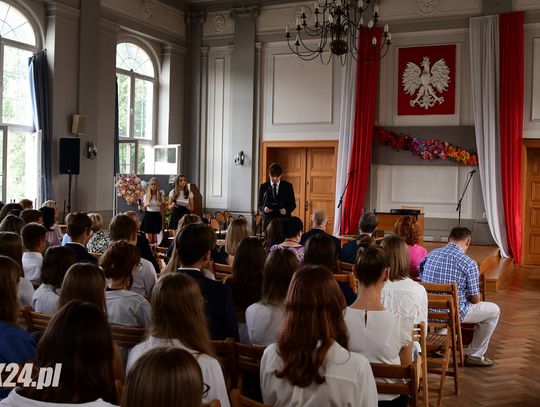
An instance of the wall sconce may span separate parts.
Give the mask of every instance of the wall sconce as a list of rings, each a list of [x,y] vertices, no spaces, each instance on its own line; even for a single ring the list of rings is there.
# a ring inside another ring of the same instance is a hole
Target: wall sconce
[[[87,153],[86,155],[88,159],[95,159],[97,156],[97,148],[93,142],[87,142]]]
[[[243,166],[245,162],[245,155],[243,151],[240,151],[235,157],[234,159],[235,165],[239,166]]]

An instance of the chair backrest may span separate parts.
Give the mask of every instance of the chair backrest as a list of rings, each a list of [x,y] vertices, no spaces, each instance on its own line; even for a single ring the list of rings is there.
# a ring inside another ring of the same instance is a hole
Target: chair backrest
[[[90,252],[88,253],[94,257],[94,258],[99,259],[100,259],[100,257],[104,254],[95,252]]]
[[[263,346],[254,346],[234,341],[233,345],[235,365],[235,369],[237,376],[236,386],[243,394],[244,376],[246,374],[250,374],[258,376],[260,371],[260,363],[265,347]]]
[[[354,273],[350,272],[348,273],[335,273],[334,276],[335,280],[341,282],[346,282],[350,287],[355,294],[358,292],[356,277],[355,277]]]
[[[113,341],[114,340],[120,347],[131,348],[143,341],[145,334],[146,330],[145,328],[129,327],[110,324]]]
[[[213,263],[213,268],[215,273],[220,273],[228,275],[231,275],[232,273],[232,266],[230,265],[217,263]]]
[[[353,272],[353,266],[355,266],[351,263],[343,262],[344,261],[339,261],[339,268],[340,272],[344,273],[347,272]]]
[[[26,306],[21,309],[27,325],[28,332],[40,331],[44,331],[47,327],[52,317],[51,315],[39,313],[32,310],[30,306]]]
[[[234,359],[233,338],[228,338],[225,340],[212,340],[212,345],[217,358],[224,372],[225,381],[227,390],[230,391],[232,387],[236,377],[236,364]]]
[[[235,388],[230,394],[231,402],[233,407],[271,407],[271,405],[261,403],[245,396],[241,394],[240,390]]]
[[[228,220],[229,218],[233,218],[234,220],[234,216],[228,211],[224,211],[223,214],[223,215],[228,222]]]
[[[414,364],[408,365],[390,365],[378,363],[371,363],[371,367],[375,378],[378,394],[392,394],[409,395],[414,407],[416,404],[416,372],[414,368]],[[401,379],[390,382],[379,380],[384,378],[385,379]]]
[[[208,221],[213,217],[211,213],[209,212],[205,212],[203,216],[203,218],[207,219]]]
[[[421,353],[418,357],[416,363],[419,364],[419,371],[416,372],[417,376],[417,380],[422,379],[422,384],[423,398],[424,406],[428,407],[429,393],[428,385],[427,358],[426,327],[424,322],[414,324],[412,332],[412,340],[419,343],[421,349]]]
[[[209,221],[210,226],[215,230],[213,231],[219,232],[221,229],[221,227],[217,219],[215,218],[211,218]]]
[[[223,213],[219,211],[216,211],[214,215],[214,217],[219,223],[219,224],[223,225],[225,223],[225,219],[226,219]]]

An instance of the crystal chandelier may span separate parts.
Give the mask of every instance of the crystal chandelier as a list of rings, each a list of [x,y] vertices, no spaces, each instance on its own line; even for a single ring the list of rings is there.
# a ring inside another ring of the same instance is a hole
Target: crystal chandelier
[[[356,61],[358,53],[358,35],[367,35],[371,37],[372,52],[373,58],[367,59],[383,58],[388,51],[391,41],[391,36],[388,25],[384,25],[382,37],[379,41],[374,29],[377,25],[379,20],[379,6],[377,0],[316,0],[314,7],[314,21],[308,22],[303,6],[296,20],[295,36],[294,41],[287,25],[286,30],[286,37],[290,50],[304,60],[309,61],[319,57],[323,60],[323,53],[330,50],[329,62],[333,55],[340,58],[342,64],[344,64],[349,53]],[[308,41],[312,39],[316,41]]]

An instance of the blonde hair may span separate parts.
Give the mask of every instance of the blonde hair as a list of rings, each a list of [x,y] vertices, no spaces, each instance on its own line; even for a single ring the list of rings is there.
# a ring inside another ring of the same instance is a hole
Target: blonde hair
[[[246,220],[242,218],[234,219],[228,228],[225,240],[225,251],[230,255],[234,256],[238,247],[243,238],[249,237],[249,234]]]
[[[146,197],[146,201],[149,203],[151,200],[153,194],[151,190],[150,183],[153,181],[155,181],[157,185],[157,189],[155,193],[156,197],[156,201],[158,205],[162,205],[163,201],[162,196],[157,179],[153,176],[149,181],[147,186],[145,195]]]
[[[390,281],[397,281],[409,277],[410,264],[410,260],[408,252],[407,244],[403,238],[397,235],[390,235],[383,239],[381,246],[385,251],[388,258],[390,269],[389,277]]]
[[[90,218],[92,222],[92,230],[94,233],[99,231],[103,229],[103,223],[104,223],[102,215],[98,213],[89,213],[88,215]]]

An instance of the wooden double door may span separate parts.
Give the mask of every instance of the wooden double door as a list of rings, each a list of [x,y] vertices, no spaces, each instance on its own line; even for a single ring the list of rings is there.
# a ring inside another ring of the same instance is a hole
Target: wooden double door
[[[527,265],[540,265],[540,141],[537,140],[525,141],[526,151],[526,156],[525,183],[524,211],[523,234],[523,247],[522,251],[523,257],[523,263]]]
[[[311,216],[314,211],[321,209],[325,210],[329,217],[327,232],[332,233],[334,220],[336,174],[337,152],[337,141],[315,141],[311,142],[264,142],[260,170],[260,183],[268,180],[267,168],[271,162],[278,162],[283,168],[283,174],[282,178],[293,185],[296,201],[296,208],[292,216],[297,216],[303,221],[305,232],[311,228]]]

